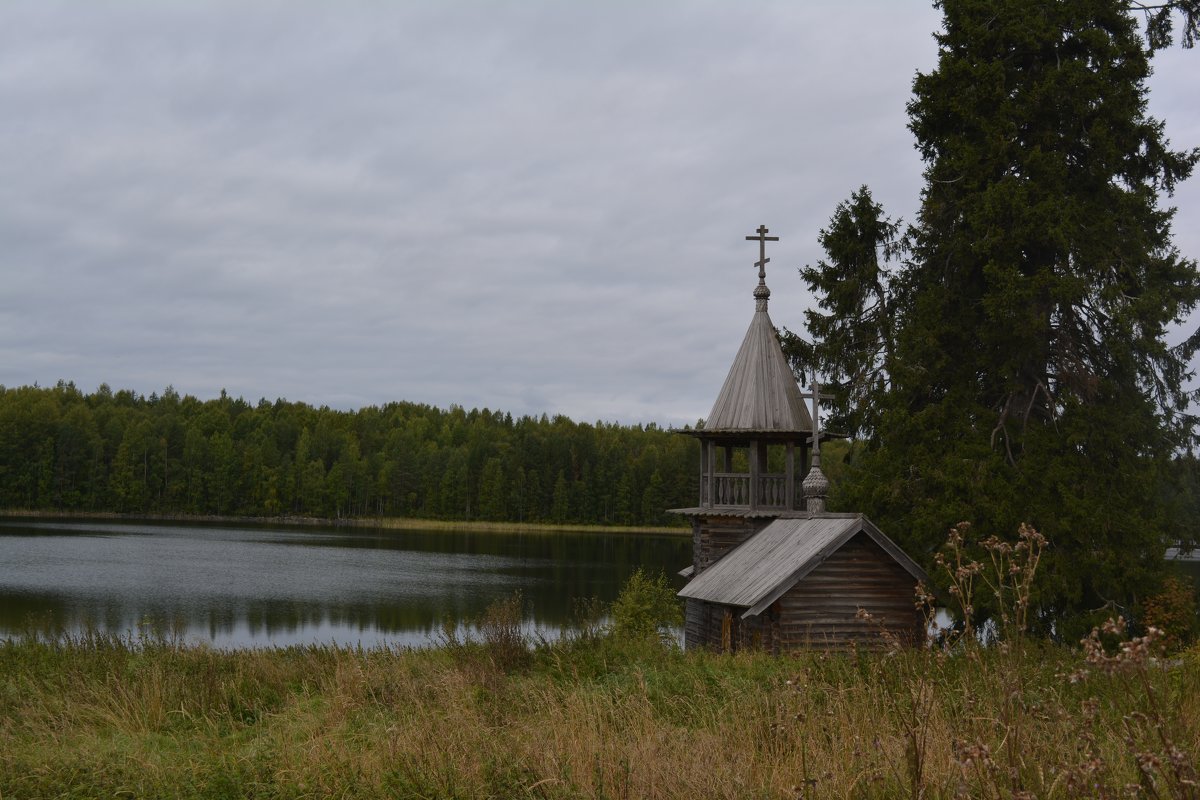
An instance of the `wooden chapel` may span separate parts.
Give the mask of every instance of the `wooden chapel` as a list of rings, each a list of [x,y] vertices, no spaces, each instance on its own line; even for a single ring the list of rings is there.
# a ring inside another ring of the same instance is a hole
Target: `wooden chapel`
[[[779,240],[762,225],[748,239],[760,243],[754,316],[709,416],[701,428],[680,432],[698,438],[701,448],[699,502],[696,507],[671,510],[692,520],[693,563],[679,573],[689,580],[679,595],[686,600],[685,647],[730,652],[746,648],[764,649],[776,654],[802,648],[880,647],[888,638],[914,643],[923,636],[924,619],[914,603],[916,582],[929,580],[922,569],[862,514],[828,512],[824,503],[830,485],[820,468],[820,451],[819,400],[824,399],[816,380],[809,395],[802,395],[781,348],[767,309],[770,291],[765,284],[766,242]],[[812,400],[811,415],[804,399]]]

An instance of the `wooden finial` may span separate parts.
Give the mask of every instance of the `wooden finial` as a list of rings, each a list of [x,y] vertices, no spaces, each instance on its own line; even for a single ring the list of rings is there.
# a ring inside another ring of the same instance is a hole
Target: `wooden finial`
[[[819,380],[814,369],[813,377],[810,383],[811,389],[810,393],[803,393],[801,397],[812,400],[813,441],[812,466],[802,485],[807,510],[814,513],[822,513],[826,511],[825,500],[830,484],[820,467],[820,438],[819,401],[833,399],[832,395],[822,392]]]

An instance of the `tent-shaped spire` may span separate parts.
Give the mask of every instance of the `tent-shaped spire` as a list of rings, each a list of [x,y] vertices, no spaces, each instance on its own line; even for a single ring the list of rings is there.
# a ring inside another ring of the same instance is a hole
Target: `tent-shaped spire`
[[[784,356],[767,310],[770,292],[765,283],[765,242],[778,237],[766,237],[767,228],[759,227],[757,236],[745,237],[760,241],[759,282],[754,292],[756,311],[716,401],[704,425],[704,432],[751,432],[796,433],[812,431],[812,422],[793,374]]]

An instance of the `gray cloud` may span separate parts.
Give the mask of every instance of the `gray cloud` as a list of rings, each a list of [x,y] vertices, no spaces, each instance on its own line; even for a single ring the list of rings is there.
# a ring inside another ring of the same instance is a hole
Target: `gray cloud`
[[[924,4],[683,3],[417,2],[399,3],[5,3],[0,10],[0,279],[0,384],[70,380],[89,391],[102,381],[148,393],[168,385],[206,398],[220,391],[349,407],[400,399],[597,419],[681,424],[706,414],[751,314],[754,250],[742,237],[763,222],[784,238],[770,255],[774,321],[798,330],[809,299],[795,269],[819,257],[815,237],[836,203],[865,181],[892,214],[912,218],[920,187],[920,164],[905,126],[904,107],[915,71],[932,66],[937,14]],[[1190,53],[1170,53],[1158,61],[1151,105],[1179,147],[1200,141]],[[1200,253],[1195,223],[1200,193],[1190,184],[1178,193],[1177,241],[1184,253]]]

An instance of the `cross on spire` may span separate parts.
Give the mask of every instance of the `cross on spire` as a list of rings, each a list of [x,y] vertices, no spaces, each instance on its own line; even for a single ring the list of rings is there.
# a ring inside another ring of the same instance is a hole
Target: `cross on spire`
[[[760,245],[760,260],[754,264],[759,268],[759,279],[761,285],[765,280],[765,265],[771,260],[765,256],[765,243],[768,241],[779,241],[779,236],[767,236],[768,228],[764,225],[760,225],[757,230],[757,236],[745,236],[746,240],[754,241],[758,241]]]
[[[810,383],[811,391],[801,394],[802,399],[812,399],[813,445],[814,464],[819,464],[819,449],[820,435],[819,400],[834,400],[834,395],[821,391],[821,384],[815,370]]]

